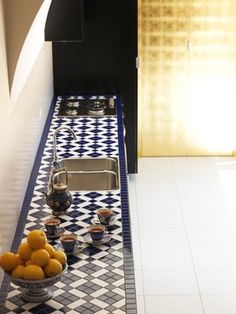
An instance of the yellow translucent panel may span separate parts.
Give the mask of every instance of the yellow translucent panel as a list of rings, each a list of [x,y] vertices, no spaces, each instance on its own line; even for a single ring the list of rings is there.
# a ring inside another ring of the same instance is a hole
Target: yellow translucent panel
[[[236,147],[236,88],[236,0],[189,0],[185,1],[177,0],[139,0],[139,54],[141,58],[141,66],[139,78],[139,126],[140,154],[144,156],[183,155],[201,155],[230,154]]]

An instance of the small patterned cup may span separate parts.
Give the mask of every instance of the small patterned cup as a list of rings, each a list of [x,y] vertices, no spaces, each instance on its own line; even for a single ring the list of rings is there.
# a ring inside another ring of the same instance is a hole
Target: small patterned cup
[[[76,243],[77,243],[77,235],[73,233],[69,233],[71,234],[65,234],[60,236],[60,240],[63,247],[66,253],[69,253],[74,251]]]
[[[114,213],[111,209],[107,208],[102,208],[97,211],[97,215],[99,220],[101,224],[105,225],[109,225],[114,215]]]
[[[51,236],[56,235],[58,231],[59,227],[59,226],[61,222],[59,219],[55,218],[51,218],[51,219],[46,220],[44,223],[46,230],[47,234]]]
[[[104,235],[105,229],[106,229],[104,225],[100,225],[96,224],[95,225],[91,225],[88,230],[89,230],[90,235],[92,240],[95,241],[101,241]]]

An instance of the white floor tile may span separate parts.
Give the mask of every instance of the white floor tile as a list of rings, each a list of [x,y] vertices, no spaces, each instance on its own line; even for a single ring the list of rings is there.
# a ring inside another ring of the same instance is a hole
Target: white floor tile
[[[184,211],[198,211],[209,212],[224,211],[224,205],[223,200],[216,195],[209,197],[209,195],[201,193],[194,193],[189,194],[181,195],[180,199],[181,209]]]
[[[154,196],[151,192],[149,197],[148,195],[144,196],[143,193],[140,193],[139,197],[137,197],[137,206],[138,212],[143,212],[164,210],[165,211],[177,211],[181,209],[177,194],[176,193],[171,195],[171,196],[167,194],[157,195],[155,192]]]
[[[150,211],[144,210],[139,212],[138,214],[142,228],[182,228],[184,227],[184,223],[182,213],[179,211],[163,211],[165,210],[157,211]]]
[[[202,298],[205,314],[235,314],[236,312],[236,295],[224,296],[226,295],[208,296],[203,295]]]
[[[236,237],[234,232],[229,228],[188,228],[187,230],[190,246],[194,248],[197,247],[213,247],[217,248],[226,247],[236,247]]]
[[[154,191],[159,193],[157,194],[166,194],[169,192],[175,192],[175,183],[173,179],[160,179],[151,178],[149,175],[148,179],[144,179],[144,177],[142,176],[137,176],[136,185],[138,193],[139,192],[144,192],[142,189],[146,187],[148,187],[149,190]]]
[[[171,196],[167,195],[160,195],[156,196],[155,201],[153,205],[155,205],[155,210],[157,211],[161,210],[162,211],[177,211],[181,210],[181,208],[179,200],[177,193]],[[150,208],[146,206],[145,207],[145,211],[152,211],[152,205],[151,208]],[[139,211],[143,212],[142,211],[142,209],[139,205]]]
[[[194,272],[189,270],[155,270],[151,271],[143,271],[143,279],[144,291],[145,295],[198,295],[198,289],[196,280]]]
[[[145,296],[146,314],[158,314],[156,313],[165,314],[204,314],[201,302],[200,297],[196,296]]]
[[[135,248],[139,247],[141,246],[140,237],[140,232],[138,227],[135,223],[135,225],[133,225],[133,222],[131,226],[132,240],[132,247]]]
[[[141,314],[231,314],[236,313],[236,253],[236,195],[234,191],[234,184],[236,180],[236,158],[226,157],[170,157],[162,158],[140,158],[139,163],[139,173],[131,177],[133,206],[131,215],[136,229],[135,233],[140,245],[136,245],[135,251],[138,283],[138,293],[141,298],[138,302]],[[201,301],[202,297],[204,310]]]
[[[184,157],[180,158],[178,157],[176,158],[170,158],[170,161],[172,166],[173,172],[176,178],[182,178],[186,179],[191,178],[189,179],[196,178],[209,177],[211,174],[211,172],[208,164],[206,158],[199,157],[187,158],[189,157]]]
[[[145,303],[144,296],[137,295],[139,296],[136,297],[137,307],[137,314],[146,314],[145,307]]]
[[[170,248],[166,247],[164,248],[141,248],[142,260],[142,266],[143,270],[156,270],[161,269],[165,270],[169,269],[174,270],[178,270],[182,269],[185,270],[189,269],[189,270],[193,269],[191,254],[188,248]]]
[[[196,273],[198,282],[200,289],[200,293],[203,295],[228,295],[232,294],[236,295],[236,270],[197,270]]]
[[[130,217],[132,224],[132,226],[137,227],[139,223],[138,213],[136,209],[135,211],[134,207],[133,210],[130,211]]]
[[[162,157],[160,158],[140,158],[138,162],[139,163],[139,167],[138,174],[139,172],[139,177],[147,178],[152,178],[154,177],[158,179],[163,179],[172,178],[173,176],[171,164],[169,158]]]
[[[229,248],[213,248],[210,247],[206,248],[193,248],[191,249],[193,258],[194,266],[195,264],[195,269],[212,269],[210,270],[219,269],[234,269],[236,272],[236,249],[235,247]]]
[[[215,227],[216,228],[231,228],[231,224],[230,223],[228,214],[226,212],[222,211],[221,212],[217,211],[215,213],[211,212],[195,211],[185,211],[187,212],[183,212],[184,219],[186,227],[189,228],[202,228],[206,227],[211,228]]]
[[[184,228],[140,228],[140,246],[143,247],[184,247],[188,246],[188,242],[186,234]],[[141,221],[139,225],[142,225]]]
[[[230,210],[229,208],[228,213],[228,214],[231,225],[234,230],[234,233],[236,233],[236,199],[233,205],[232,203]]]
[[[142,254],[141,250],[139,249],[141,248],[133,248],[134,265],[135,270],[139,270],[143,269]]]
[[[177,190],[180,196],[187,194],[197,195],[201,196],[202,194],[214,196],[216,192],[216,189],[218,189],[218,184],[211,178],[204,179],[204,181],[201,177],[198,179],[182,179],[176,180],[176,184]]]
[[[143,272],[139,270],[135,270],[135,279],[136,291],[136,295],[139,296],[143,296],[144,294],[143,279]]]

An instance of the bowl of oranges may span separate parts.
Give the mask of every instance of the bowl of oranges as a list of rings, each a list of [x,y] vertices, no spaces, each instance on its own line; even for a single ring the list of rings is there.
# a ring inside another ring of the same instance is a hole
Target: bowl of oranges
[[[10,276],[12,283],[23,288],[23,292],[21,296],[22,299],[27,302],[43,302],[49,299],[54,295],[50,287],[61,279],[61,276],[67,271],[67,255],[61,250],[55,250],[53,246],[48,243],[45,231],[36,229],[29,232],[26,239],[20,244],[16,253],[10,252],[4,252],[0,257],[0,267]]]

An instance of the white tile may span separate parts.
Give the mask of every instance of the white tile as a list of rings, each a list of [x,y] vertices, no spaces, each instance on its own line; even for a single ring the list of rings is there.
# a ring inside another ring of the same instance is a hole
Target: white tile
[[[139,215],[139,223],[140,227],[145,228],[179,228],[184,227],[183,214],[179,211],[163,211],[165,210],[157,211],[146,211],[144,210],[139,212],[138,217]]]
[[[236,312],[236,295],[232,295],[224,296],[226,295],[209,296],[203,295],[202,298],[204,309],[204,313],[207,314],[235,314]]]
[[[161,195],[154,192],[147,196],[144,195],[145,191],[144,193],[140,192],[140,194],[137,199],[137,208],[139,212],[143,212],[164,210],[165,211],[177,211],[181,209],[180,204],[177,193],[171,195],[171,196],[167,194],[163,194]]]
[[[212,270],[217,269],[234,269],[236,272],[236,249],[235,247],[231,248],[213,248],[209,247],[207,248],[193,248],[191,249],[193,258],[193,261],[196,269],[208,269]]]
[[[144,294],[143,279],[143,272],[139,270],[135,270],[135,278],[136,294],[137,296],[141,295],[142,297]]]
[[[143,177],[152,178],[154,177],[158,179],[169,178],[173,177],[172,176],[172,169],[171,165],[170,160],[169,158],[161,157],[158,157],[154,158],[139,158],[138,163],[139,165],[138,174]]]
[[[230,169],[234,168],[235,170],[236,166],[236,161],[235,157],[229,156],[222,157],[218,156],[214,156],[210,157],[206,157],[206,161],[209,166],[215,168],[213,169],[217,169],[223,167],[230,167]]]
[[[187,230],[190,246],[194,248],[195,247],[219,247],[217,248],[226,247],[236,247],[236,237],[233,231],[229,228],[188,228]]]
[[[233,204],[231,209],[228,210],[228,214],[231,225],[234,230],[234,233],[236,233],[236,199],[234,203],[235,204]]]
[[[140,194],[137,198],[137,208],[138,212],[143,211],[149,211],[158,210],[158,203],[154,197],[153,198],[153,194],[150,194],[150,197],[142,198],[142,194]]]
[[[223,295],[235,294],[236,296],[236,270],[197,270],[196,273],[199,286],[201,295],[219,295],[225,294]]]
[[[180,202],[179,201],[178,195],[177,193],[171,196],[167,195],[159,195],[155,197],[155,210],[160,211],[158,210],[169,211],[176,211],[181,210]],[[151,208],[146,208],[147,211],[152,211]]]
[[[188,243],[187,237],[184,228],[140,228],[139,233],[140,231],[140,243],[141,247],[185,247],[189,244]]]
[[[139,296],[141,295],[137,296],[136,295],[137,310],[137,314],[146,314],[145,307],[145,305],[144,296]]]
[[[133,209],[133,206],[136,210],[135,206],[136,208],[136,187],[135,178],[133,178],[133,176],[131,180],[131,176],[130,174],[128,177],[128,184],[129,200],[131,206],[132,204],[131,209]]]
[[[135,210],[130,210],[130,216],[131,224],[132,226],[136,226],[137,227],[139,223],[138,214],[139,213]]]
[[[209,197],[209,195],[208,194],[196,193],[194,194],[193,193],[189,194],[181,195],[180,200],[181,207],[183,211],[197,211],[212,212],[220,211],[224,210],[224,204],[222,200],[216,195]]]
[[[135,184],[135,182],[137,174],[128,174],[127,176],[129,184],[131,185]]]
[[[143,268],[142,259],[141,249],[139,248],[133,248],[134,265],[135,270],[141,270]]]
[[[145,296],[146,314],[156,314],[158,313],[163,314],[204,314],[202,307],[201,301],[199,296]]]
[[[145,181],[141,178],[139,177],[137,178],[136,187],[138,201],[139,200],[143,198],[153,197],[151,198],[156,199],[157,196],[162,195],[167,195],[171,196],[176,194],[176,189],[175,184],[173,180],[151,180]]]
[[[178,270],[182,269],[185,270],[189,269],[193,269],[191,254],[188,248],[170,248],[167,247],[163,248],[141,248],[142,258],[142,266],[144,270],[148,270],[169,269],[174,270],[174,269]]]
[[[234,250],[236,246],[236,196],[229,182],[235,176],[236,162],[235,158],[222,157],[218,158],[213,157],[195,158],[170,157],[172,158],[142,158],[139,173],[134,179],[136,192],[137,211],[138,215],[133,219],[140,236],[141,260],[138,266],[143,267],[143,278],[146,314],[176,314],[203,314],[199,292],[202,294],[204,305],[204,314],[229,314],[236,313],[235,307],[236,287],[236,263]],[[188,268],[194,260],[195,272]],[[152,221],[147,218],[146,213],[152,213]],[[184,226],[179,216],[181,212],[184,219]],[[139,279],[139,293],[142,285]],[[192,260],[189,251],[190,247],[193,259]],[[143,312],[143,299],[142,299],[141,309]],[[196,278],[199,285],[198,289]]]
[[[209,166],[207,163],[205,158],[199,157],[200,158],[196,157],[191,158],[185,157],[179,158],[181,157],[176,157],[178,158],[170,158],[170,161],[172,166],[173,172],[176,178],[184,178],[186,179],[191,178],[189,179],[195,178],[208,177],[212,174],[211,173]]]
[[[191,194],[200,196],[201,194],[205,194],[209,195],[214,196],[216,192],[216,189],[218,189],[218,186],[215,181],[211,178],[203,179],[201,176],[198,180],[196,179],[182,179],[176,180],[176,184],[177,190],[180,195]]]
[[[140,239],[140,232],[138,227],[136,224],[135,226],[131,225],[132,242],[132,247],[135,248],[140,247],[141,244]],[[132,221],[131,222],[132,224]]]
[[[198,290],[194,272],[189,270],[154,270],[152,271],[143,271],[143,279],[144,291],[145,295],[198,295]]]
[[[185,211],[183,213],[185,224],[187,228],[199,228],[206,227],[213,228],[211,227],[220,228],[224,228],[228,227],[229,228],[231,227],[230,223],[229,218],[226,212],[223,211],[219,212],[218,211],[214,213],[213,212],[195,211]]]

